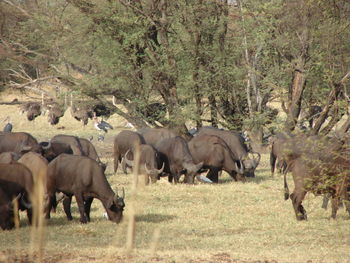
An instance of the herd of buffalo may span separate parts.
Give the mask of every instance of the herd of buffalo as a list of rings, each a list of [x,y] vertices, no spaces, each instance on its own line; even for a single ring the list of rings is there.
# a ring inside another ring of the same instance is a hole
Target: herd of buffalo
[[[18,209],[27,211],[29,223],[32,219],[32,205],[35,185],[42,183],[44,190],[44,213],[46,218],[50,219],[50,212],[56,208],[59,197],[63,199],[63,207],[68,220],[72,220],[70,208],[73,194],[75,196],[79,210],[81,224],[90,221],[90,208],[94,198],[100,199],[110,220],[117,223],[121,221],[125,205],[124,200],[125,196],[124,187],[120,193],[113,191],[105,175],[106,164],[101,161],[91,141],[76,136],[64,135],[57,135],[46,142],[38,142],[31,134],[23,132],[0,132],[0,225],[2,229],[12,229],[14,225],[14,201],[18,202]],[[209,183],[218,183],[220,172],[225,171],[236,181],[245,181],[245,177],[255,177],[255,171],[260,161],[260,154],[251,151],[241,133],[209,127],[201,127],[195,134],[185,138],[168,129],[162,128],[147,128],[136,131],[123,130],[114,137],[114,172],[121,166],[124,172],[135,166],[135,151],[139,152],[139,173],[147,175],[147,182],[156,183],[162,176],[167,176],[169,182],[194,184],[195,179]],[[349,194],[350,186],[350,160],[349,141],[346,137],[340,138],[327,138],[302,134],[297,135],[281,133],[275,135],[271,142],[272,146],[270,156],[271,170],[273,175],[276,163],[284,174],[285,198],[291,198],[297,220],[304,220],[308,217],[301,203],[308,191],[327,196],[332,198],[332,215],[334,219],[340,203],[343,199],[350,214]],[[292,173],[295,186],[293,193],[289,195],[286,177],[287,171]],[[204,172],[208,172],[206,177],[200,176]]]

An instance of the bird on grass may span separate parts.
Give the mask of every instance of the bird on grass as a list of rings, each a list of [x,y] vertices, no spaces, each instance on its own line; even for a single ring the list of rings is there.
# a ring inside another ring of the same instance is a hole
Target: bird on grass
[[[103,132],[107,133],[109,129],[110,130],[114,128],[108,123],[102,120],[99,121],[96,116],[95,118],[94,116],[94,126],[96,130],[101,131],[105,131]]]
[[[4,127],[3,131],[6,132],[11,132],[13,128],[13,126],[10,120],[10,119],[9,115],[3,122],[7,121],[7,123]]]

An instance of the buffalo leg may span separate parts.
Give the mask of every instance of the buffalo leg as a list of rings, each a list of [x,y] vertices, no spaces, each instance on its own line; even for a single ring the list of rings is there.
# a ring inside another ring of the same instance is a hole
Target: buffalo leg
[[[63,199],[63,205],[64,211],[68,220],[71,221],[73,218],[71,214],[71,205],[72,197],[70,196],[68,196]]]
[[[218,175],[219,169],[217,168],[210,168],[210,169],[207,175],[207,178],[211,180],[212,182],[217,183],[218,183]]]
[[[85,213],[87,218],[87,221],[90,222],[90,215],[91,205],[94,198],[92,197],[88,197],[90,198],[86,198],[84,204]]]
[[[27,217],[30,225],[32,225],[32,219],[33,213],[32,208],[28,208],[30,209],[26,209]]]
[[[120,157],[116,155],[116,154],[115,152],[114,161],[114,173],[116,173],[118,168],[119,160],[120,162]]]
[[[293,192],[290,196],[295,212],[297,220],[306,220],[307,218],[306,212],[303,206],[302,207],[302,202],[306,194],[306,191],[302,190],[298,193]]]
[[[56,202],[55,194],[54,194],[49,195],[48,193],[47,198],[47,202],[45,210],[46,210],[45,213],[45,217],[46,219],[50,219],[50,213],[53,207],[53,206]]]
[[[80,217],[80,222],[84,224],[87,223],[87,219],[85,213],[84,201],[83,194],[79,192],[80,193],[75,193],[75,196],[77,204],[79,209]]]
[[[127,174],[127,165],[125,160],[125,156],[121,161],[121,166],[124,173],[125,174]]]

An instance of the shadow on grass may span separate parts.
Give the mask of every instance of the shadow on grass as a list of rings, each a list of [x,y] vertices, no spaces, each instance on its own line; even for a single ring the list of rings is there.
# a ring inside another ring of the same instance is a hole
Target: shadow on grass
[[[145,222],[154,223],[158,223],[171,220],[177,217],[173,215],[154,214],[152,214],[152,213],[150,214],[140,215],[136,216],[136,222]]]

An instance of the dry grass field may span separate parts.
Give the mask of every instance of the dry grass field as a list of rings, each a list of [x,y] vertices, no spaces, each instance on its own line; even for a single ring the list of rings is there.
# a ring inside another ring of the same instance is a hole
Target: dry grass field
[[[103,218],[104,209],[98,200],[94,201],[91,214],[91,222],[85,225],[79,223],[79,216],[75,201],[72,206],[74,220],[70,222],[66,220],[61,203],[56,214],[52,214],[52,218],[46,222],[43,249],[44,253],[43,262],[185,262],[198,263],[221,262],[350,262],[350,220],[344,209],[340,209],[336,220],[330,220],[330,211],[321,209],[322,198],[307,194],[304,204],[308,214],[308,222],[296,222],[290,200],[283,201],[283,178],[278,175],[271,179],[269,168],[268,155],[264,154],[256,173],[256,177],[244,183],[233,182],[226,174],[222,176],[218,185],[197,184],[193,185],[170,185],[164,177],[156,184],[138,188],[136,195],[131,195],[132,175],[125,175],[121,173],[114,175],[112,169],[112,139],[124,126],[126,122],[114,115],[107,121],[117,128],[108,134],[104,142],[96,142],[97,133],[91,122],[84,128],[67,112],[55,128],[47,123],[46,116],[40,116],[33,122],[28,122],[25,116],[18,113],[18,106],[0,105],[0,122],[8,115],[13,121],[14,131],[28,131],[41,141],[60,133],[76,135],[83,137],[94,136],[93,142],[104,161],[108,161],[107,178],[114,189],[124,187],[126,191],[124,220],[118,225]],[[31,229],[24,214],[21,214],[21,228],[10,231],[0,231],[0,262],[28,262],[37,260],[37,254],[31,251]],[[135,242],[133,251],[126,251],[128,222],[135,210]],[[293,189],[293,182],[289,175],[289,186]]]

